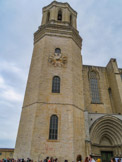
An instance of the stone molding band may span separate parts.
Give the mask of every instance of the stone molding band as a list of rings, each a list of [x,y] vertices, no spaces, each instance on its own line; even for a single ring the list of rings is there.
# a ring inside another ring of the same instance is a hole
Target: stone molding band
[[[58,103],[54,103],[40,102],[34,102],[34,103],[24,106],[21,108],[26,108],[32,105],[37,104],[54,104],[61,105],[72,106],[84,112],[86,111],[81,108],[73,104],[66,104]]]

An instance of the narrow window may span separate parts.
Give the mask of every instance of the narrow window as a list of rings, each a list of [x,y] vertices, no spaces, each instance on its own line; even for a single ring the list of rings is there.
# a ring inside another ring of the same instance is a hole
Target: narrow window
[[[56,18],[60,21],[62,21],[62,11],[60,9],[58,12],[58,18]]]
[[[114,107],[114,103],[112,95],[112,91],[110,87],[109,86],[108,90],[110,101],[113,113],[114,111],[115,113]]]
[[[70,15],[70,25],[72,25],[72,15]]]
[[[58,117],[56,115],[52,115],[50,119],[50,124],[49,135],[49,139],[56,140],[58,139]]]
[[[47,23],[50,19],[50,12],[48,12],[47,17]]]
[[[120,75],[122,81],[122,72]]]
[[[100,97],[98,85],[98,81],[96,72],[92,71],[93,72],[90,72],[89,78],[91,91],[92,103],[100,103]]]
[[[110,96],[112,96],[112,92],[110,87],[109,86],[108,91]]]
[[[56,76],[53,77],[52,86],[52,93],[60,93],[60,77]]]

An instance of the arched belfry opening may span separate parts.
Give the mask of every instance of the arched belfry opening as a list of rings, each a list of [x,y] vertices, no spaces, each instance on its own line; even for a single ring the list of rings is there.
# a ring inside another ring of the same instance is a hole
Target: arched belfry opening
[[[70,25],[72,25],[72,15],[70,15]]]
[[[57,20],[60,21],[62,21],[62,12],[61,8],[58,12]]]
[[[50,12],[48,10],[47,17],[47,22],[49,22],[50,18]]]

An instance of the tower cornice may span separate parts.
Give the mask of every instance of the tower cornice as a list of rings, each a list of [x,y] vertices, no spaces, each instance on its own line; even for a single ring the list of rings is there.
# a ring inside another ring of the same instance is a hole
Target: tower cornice
[[[81,47],[82,49],[82,39],[79,34],[79,33],[76,29],[71,26],[68,25],[68,26],[60,24],[55,24],[57,23],[53,24],[50,23],[45,25],[40,26],[38,30],[34,33],[34,44],[36,43],[42,38],[47,35],[49,36],[53,36],[64,37],[73,39],[80,49]]]

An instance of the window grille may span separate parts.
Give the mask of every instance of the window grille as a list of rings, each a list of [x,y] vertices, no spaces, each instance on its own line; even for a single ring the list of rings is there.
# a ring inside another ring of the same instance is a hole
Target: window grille
[[[52,85],[52,93],[60,93],[60,78],[58,76],[54,76],[53,78]]]
[[[58,138],[58,117],[56,115],[52,115],[50,119],[50,124],[49,135],[49,139],[53,140],[57,140]]]
[[[98,85],[98,81],[97,76],[95,72],[90,72],[89,78],[90,76],[89,80],[90,78],[90,85],[91,91],[92,103],[100,103],[100,97]]]

